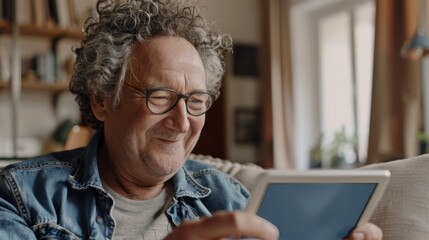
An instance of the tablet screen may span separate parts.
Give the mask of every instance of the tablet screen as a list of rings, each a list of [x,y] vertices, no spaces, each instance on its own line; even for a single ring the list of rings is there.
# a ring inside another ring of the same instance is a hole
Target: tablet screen
[[[347,236],[356,225],[377,186],[377,183],[269,183],[257,214],[271,222],[279,228],[280,234],[280,239],[295,240],[309,239],[316,240],[340,240]]]

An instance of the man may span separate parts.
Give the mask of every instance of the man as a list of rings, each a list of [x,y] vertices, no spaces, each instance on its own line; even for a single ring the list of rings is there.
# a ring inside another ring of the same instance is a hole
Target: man
[[[97,7],[99,17],[88,22],[81,46],[77,48],[75,70],[70,86],[89,124],[97,130],[89,145],[85,148],[38,157],[4,169],[0,177],[0,236],[10,239],[39,239],[43,238],[74,239],[216,239],[241,236],[250,236],[262,239],[278,239],[278,230],[270,223],[255,215],[241,211],[245,206],[250,193],[239,183],[228,176],[202,163],[186,159],[197,142],[205,121],[205,114],[219,94],[221,77],[224,71],[223,53],[231,48],[231,42],[229,38],[211,30],[193,5],[178,1],[134,1],[118,4],[114,1],[98,0]],[[376,227],[369,224],[354,232],[355,239],[381,239],[381,231]]]

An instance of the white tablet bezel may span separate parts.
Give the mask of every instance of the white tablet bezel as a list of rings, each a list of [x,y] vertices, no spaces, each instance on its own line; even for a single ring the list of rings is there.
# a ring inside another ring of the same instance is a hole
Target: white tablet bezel
[[[381,198],[385,190],[390,178],[390,171],[386,170],[309,170],[305,171],[283,170],[266,170],[258,176],[257,181],[252,189],[250,189],[252,194],[247,207],[247,211],[257,213],[260,205],[264,197],[268,185],[274,183],[377,183],[376,187],[368,203],[356,225],[359,226],[364,223],[368,222],[369,219],[378,202]]]

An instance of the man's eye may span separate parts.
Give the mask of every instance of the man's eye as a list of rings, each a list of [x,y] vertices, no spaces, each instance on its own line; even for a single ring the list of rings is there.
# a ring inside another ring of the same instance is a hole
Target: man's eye
[[[167,104],[174,100],[174,96],[170,92],[164,91],[156,91],[151,94],[149,98],[149,101],[154,104],[159,104],[159,105],[163,104]]]
[[[189,102],[196,105],[200,104],[203,105],[201,104],[206,104],[208,102],[209,96],[206,94],[202,93],[198,93],[198,94],[191,95],[188,101]]]
[[[159,100],[168,99],[168,96],[151,96],[152,100],[153,99]]]
[[[191,98],[190,101],[192,104],[203,104],[204,101],[200,100],[201,99]]]
[[[165,91],[157,91],[153,92],[150,96],[151,98],[162,99],[170,99],[174,96],[173,95],[171,92]]]

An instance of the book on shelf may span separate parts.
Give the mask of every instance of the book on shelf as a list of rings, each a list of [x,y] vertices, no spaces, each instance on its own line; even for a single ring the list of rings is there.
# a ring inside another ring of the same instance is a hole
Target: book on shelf
[[[18,9],[17,16],[17,22],[20,24],[31,24],[32,22],[32,17],[31,2],[34,0],[16,0],[17,8]]]
[[[59,16],[57,6],[57,1],[55,0],[47,0],[48,2],[48,10],[49,14],[48,23],[53,23],[57,25],[58,25],[59,21]]]
[[[78,1],[72,0],[67,0],[67,9],[69,13],[68,14],[70,22],[71,29],[72,28],[79,28],[81,24],[80,21],[80,17],[78,13],[75,5]]]
[[[13,8],[12,6],[13,2],[12,1],[14,0],[1,0],[2,10],[2,14],[1,12],[2,18],[2,19],[8,21],[12,21],[12,16],[13,18],[12,12]]]
[[[47,9],[44,0],[32,0],[31,3],[32,3],[31,7],[32,11],[31,10],[32,15],[32,19],[35,24],[35,25],[42,26],[47,22]]]
[[[38,79],[47,84],[51,84],[55,83],[57,77],[56,70],[56,58],[53,52],[47,52],[45,53],[40,53],[35,55],[32,60],[32,69],[36,74],[37,79]]]
[[[61,27],[68,28],[66,27],[71,27],[71,20],[69,14],[68,5],[68,1],[66,0],[55,0],[56,2],[56,9],[58,17],[58,25]]]

